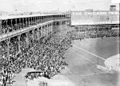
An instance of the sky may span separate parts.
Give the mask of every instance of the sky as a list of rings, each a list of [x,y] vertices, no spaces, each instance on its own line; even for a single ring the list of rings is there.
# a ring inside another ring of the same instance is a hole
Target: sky
[[[0,0],[0,11],[5,11],[12,12],[16,10],[20,12],[26,12],[35,11],[33,12],[39,11],[43,12],[44,11],[55,11],[58,10],[56,11],[60,10],[58,11],[74,10],[83,10],[87,9],[102,10],[108,10],[109,8],[109,6],[111,2],[111,0]]]

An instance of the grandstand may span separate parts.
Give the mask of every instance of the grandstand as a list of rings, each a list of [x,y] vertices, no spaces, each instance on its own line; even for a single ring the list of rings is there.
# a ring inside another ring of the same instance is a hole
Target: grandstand
[[[51,79],[57,75],[62,73],[61,71],[66,69],[67,67],[69,70],[62,74],[66,76],[76,84],[75,86],[80,86],[80,84],[84,84],[81,86],[88,86],[91,82],[91,86],[96,86],[96,82],[99,82],[100,86],[118,86],[116,85],[112,85],[114,84],[116,80],[114,82],[115,77],[111,78],[111,76],[115,75],[119,70],[118,69],[116,70],[114,65],[109,65],[109,68],[106,64],[110,62],[105,62],[111,56],[119,53],[117,49],[119,43],[118,40],[120,35],[118,29],[116,32],[116,29],[112,29],[113,27],[115,28],[119,28],[119,23],[117,19],[119,14],[115,13],[117,12],[110,14],[109,18],[107,17],[106,12],[104,13],[104,12],[95,13],[95,16],[91,15],[90,13],[86,14],[87,13],[83,11],[84,17],[80,17],[76,18],[76,16],[72,17],[72,13],[59,13],[42,14],[20,15],[16,15],[4,16],[0,17],[0,84],[3,86],[7,86],[11,85],[16,86],[25,86],[26,84],[25,79],[29,81],[29,80],[33,80],[33,81],[41,77],[43,77],[47,79],[47,80]],[[71,19],[75,19],[82,20],[78,18],[83,18],[83,20],[84,20],[88,19],[86,23],[79,25],[73,25],[74,20]],[[103,77],[104,79],[104,74],[110,78],[114,81],[110,83],[107,83],[108,79],[109,78],[105,78],[106,82],[100,81]],[[101,15],[101,14],[106,14],[102,17],[104,17],[104,19],[108,19],[106,24],[106,20],[102,21],[98,20],[97,19],[101,19]],[[117,64],[117,68],[119,68],[119,61]],[[42,84],[45,84],[46,86],[50,83],[47,84],[46,82]],[[89,79],[97,80],[95,82]],[[93,19],[95,23],[92,23]],[[87,22],[92,22],[90,24]],[[77,76],[80,75],[80,78]],[[97,14],[97,18],[96,18],[96,14]],[[111,16],[113,16],[112,18],[111,20]],[[101,78],[99,78],[100,76],[101,74]],[[76,15],[79,16],[79,14]]]

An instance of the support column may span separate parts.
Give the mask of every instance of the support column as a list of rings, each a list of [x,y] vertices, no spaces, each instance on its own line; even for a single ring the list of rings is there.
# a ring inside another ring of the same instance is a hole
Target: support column
[[[26,17],[25,19],[25,27],[27,27],[28,23],[28,21]]]
[[[32,30],[32,36],[34,42],[35,36],[35,29]]]
[[[27,19],[28,25],[27,27],[31,26],[30,25],[30,18]]]
[[[36,24],[35,19],[35,17],[33,17],[34,22],[34,26]]]
[[[11,18],[11,29],[13,32],[13,27],[12,20]]]
[[[9,29],[8,31],[7,22],[7,20],[5,20],[5,26],[7,29],[6,33],[8,33]]]
[[[24,27],[23,26],[24,22],[24,18],[22,18],[21,21],[21,26],[22,30]]]
[[[20,43],[20,39],[21,35],[19,35],[18,38],[18,52],[21,52],[20,46],[21,48]]]
[[[16,29],[18,29],[17,20],[16,18],[15,21]]]
[[[38,28],[39,33],[38,40],[40,40],[41,36],[41,27]]]
[[[30,26],[32,23],[32,17],[30,17]]]
[[[36,44],[35,39],[35,29],[32,30],[33,36],[32,34],[33,42],[33,57],[35,54],[35,44],[36,46],[35,42]]]
[[[29,44],[29,32],[27,32],[26,35],[27,43],[27,47]]]
[[[24,28],[24,21],[25,21],[23,17],[22,28]]]
[[[44,30],[43,32],[43,26],[41,26],[41,37],[43,37],[44,33],[43,34]]]
[[[10,50],[9,52],[10,48],[10,45],[9,47],[10,42],[10,38],[8,38],[7,43],[8,48],[7,46],[8,50],[7,48],[7,60],[9,60],[10,59],[9,54]]]
[[[37,29],[37,39],[39,42],[39,26]]]
[[[53,31],[53,23],[51,23],[50,29],[50,33],[54,32]]]
[[[19,29],[21,29],[20,23],[21,21],[19,17],[19,22],[18,26],[19,24]]]
[[[48,36],[48,28],[49,30],[48,25],[47,23],[45,30],[45,35]]]
[[[2,33],[2,19],[0,22],[0,36]]]
[[[49,31],[50,25],[48,23],[47,28],[47,33],[49,36]]]

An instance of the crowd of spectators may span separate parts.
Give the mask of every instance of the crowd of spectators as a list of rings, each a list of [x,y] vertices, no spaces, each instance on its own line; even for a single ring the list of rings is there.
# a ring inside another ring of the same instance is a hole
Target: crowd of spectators
[[[98,38],[111,37],[119,37],[120,35],[118,30],[116,29],[104,28],[100,28],[98,29],[95,28],[91,29],[83,29],[85,30],[75,29],[73,30],[68,32],[67,34],[72,40],[76,40],[80,39],[81,41],[81,39],[90,38]]]
[[[71,42],[70,38],[66,36],[66,37],[61,34],[58,35],[58,33],[53,34],[49,34],[51,35],[46,37],[41,37],[39,40],[35,39],[33,39],[32,33],[29,33],[28,39],[25,34],[22,34],[19,42],[18,39],[19,38],[13,37],[14,38],[10,39],[9,48],[9,52],[8,52],[7,52],[8,47],[7,42],[0,42],[0,59],[1,63],[0,67],[2,71],[1,71],[0,75],[1,77],[0,81],[2,81],[4,85],[2,86],[6,86],[6,81],[8,85],[8,83],[12,83],[13,82],[12,80],[15,75],[20,73],[24,68],[31,68],[39,72],[39,74],[37,73],[32,74],[28,74],[24,77],[31,79],[33,79],[37,77],[41,77],[41,76],[45,77],[49,79],[55,75],[61,72],[61,70],[65,68],[68,64],[66,63],[64,59],[65,59],[64,55],[66,50],[71,47]],[[9,57],[6,57],[8,56],[4,54],[8,54],[9,53]]]

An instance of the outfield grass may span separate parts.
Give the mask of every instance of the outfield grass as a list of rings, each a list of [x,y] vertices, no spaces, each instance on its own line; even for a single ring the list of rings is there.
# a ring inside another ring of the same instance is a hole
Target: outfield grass
[[[106,59],[106,58],[110,58],[109,57],[117,54],[120,53],[118,50],[119,43],[118,38],[102,38],[104,39],[98,38],[94,38],[96,39],[85,39],[81,41],[80,40],[76,40],[72,43],[78,47],[79,48],[74,47],[74,46],[67,51],[65,55],[66,57],[66,61],[67,61],[69,65],[68,67],[68,71],[62,75],[64,75],[67,76],[71,81],[72,82],[76,84],[76,86],[116,86],[120,86],[120,85],[118,85],[118,73],[114,73],[112,74],[106,73],[97,69],[96,66],[98,64],[97,59],[98,61],[98,58],[79,49],[80,48],[82,48],[92,53],[102,57]],[[97,74],[94,74],[95,73]]]

